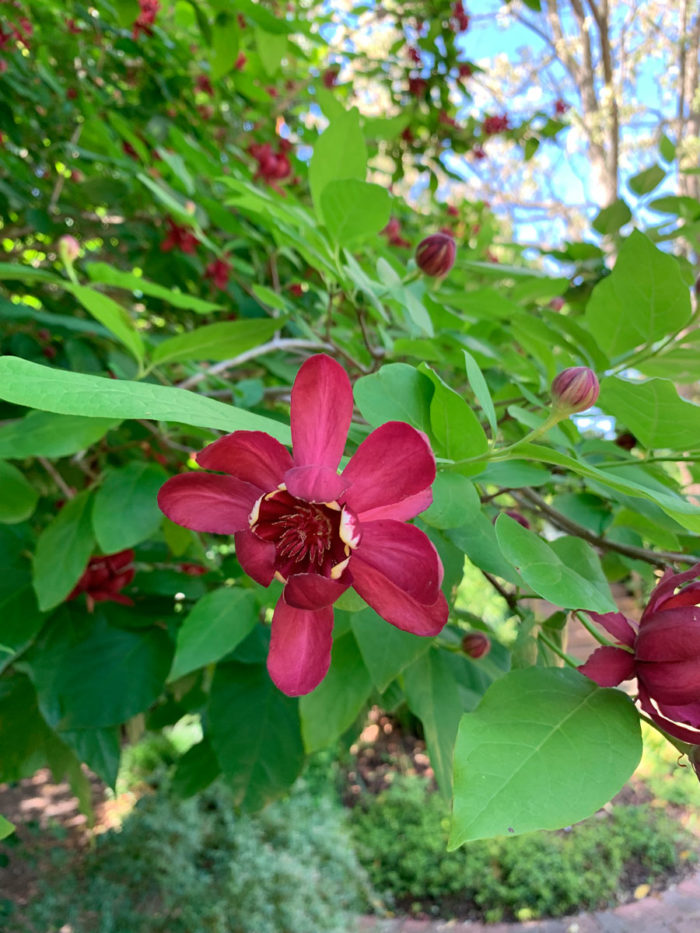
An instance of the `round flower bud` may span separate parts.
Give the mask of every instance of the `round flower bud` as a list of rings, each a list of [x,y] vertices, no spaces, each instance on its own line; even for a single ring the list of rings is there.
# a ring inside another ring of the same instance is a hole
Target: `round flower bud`
[[[446,233],[440,232],[431,235],[422,240],[417,247],[415,256],[416,262],[421,271],[430,277],[441,277],[447,275],[454,264],[456,252],[456,246],[453,236]]]
[[[462,640],[462,648],[465,654],[469,657],[476,660],[481,658],[488,654],[491,648],[491,641],[488,635],[480,631],[474,631],[466,633]]]
[[[570,414],[584,411],[594,405],[599,395],[599,384],[596,375],[590,368],[581,366],[566,369],[557,375],[551,384],[551,391],[554,409],[562,413]]]
[[[72,265],[80,254],[80,245],[76,238],[70,235],[62,235],[58,242],[58,250],[61,260],[67,265]]]

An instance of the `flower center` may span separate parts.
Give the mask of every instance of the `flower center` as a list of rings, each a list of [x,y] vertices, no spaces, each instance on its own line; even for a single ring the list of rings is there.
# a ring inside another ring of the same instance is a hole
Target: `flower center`
[[[314,573],[335,579],[339,578],[347,565],[352,551],[359,543],[358,523],[355,515],[347,508],[336,502],[312,503],[292,496],[284,489],[278,489],[261,497],[256,503],[250,516],[250,528],[259,539],[273,543],[276,549],[275,570],[284,583],[291,574]]]

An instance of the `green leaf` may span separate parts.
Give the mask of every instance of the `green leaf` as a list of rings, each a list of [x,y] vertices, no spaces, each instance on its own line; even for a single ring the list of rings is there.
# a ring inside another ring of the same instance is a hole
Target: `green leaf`
[[[268,76],[273,76],[279,71],[281,62],[287,51],[287,36],[283,33],[273,33],[267,32],[257,26],[255,30],[256,47],[263,67]]]
[[[389,193],[384,187],[352,178],[332,181],[324,187],[321,196],[321,207],[326,226],[336,242],[343,246],[349,246],[364,238],[375,235],[386,226],[390,219],[391,205]]]
[[[637,765],[642,749],[639,719],[631,700],[620,691],[600,688],[573,670],[531,668],[512,672],[497,680],[488,690],[477,710],[462,716],[455,748],[454,805],[449,850],[475,839],[562,828],[592,815],[622,787]]]
[[[663,181],[666,176],[666,172],[657,162],[655,164],[646,169],[629,179],[628,186],[635,194],[640,195],[647,194],[659,185]]]
[[[95,541],[91,523],[92,491],[84,491],[66,503],[38,537],[34,560],[33,583],[41,610],[50,609],[62,602],[75,586],[86,567],[93,550]]]
[[[71,731],[62,731],[59,736],[75,753],[78,759],[85,764],[103,780],[110,788],[115,789],[120,762],[121,748],[120,731],[118,727],[106,727],[97,729],[79,729]]]
[[[467,350],[463,350],[468,380],[478,402],[486,415],[494,439],[498,431],[497,421],[495,409],[488,385],[482,372],[478,364],[474,358]]]
[[[116,419],[89,418],[77,416],[59,415],[47,412],[34,411],[27,414],[24,418],[7,422],[0,426],[0,458],[15,459],[22,459],[26,457],[44,457],[57,458],[74,454],[91,446],[103,437],[108,431],[119,423]]]
[[[0,814],[0,840],[4,839],[11,835],[15,830],[15,825],[13,824]]]
[[[540,486],[550,482],[551,476],[549,471],[530,462],[516,459],[507,461],[488,463],[485,469],[475,478],[481,483],[487,483],[510,488],[519,488],[527,486]]]
[[[212,80],[218,81],[233,68],[239,46],[239,26],[235,15],[232,11],[222,16],[218,16],[212,34],[212,47],[210,59]]]
[[[132,354],[140,364],[143,360],[145,351],[143,340],[139,332],[135,330],[133,322],[123,307],[109,297],[86,286],[65,284],[66,290],[73,294],[87,311],[116,337]]]
[[[597,579],[590,580],[569,567],[559,557],[553,547],[533,532],[527,529],[505,514],[500,514],[495,527],[499,544],[504,555],[516,569],[528,585],[541,597],[562,608],[585,609],[602,613],[617,611],[601,570]],[[595,566],[596,562],[595,555],[589,555],[588,565]],[[590,551],[590,546],[581,541],[581,546]]]
[[[104,553],[109,554],[132,547],[152,536],[160,525],[163,515],[157,505],[157,493],[167,478],[166,472],[157,464],[134,460],[126,466],[107,472],[104,479],[95,496],[92,521],[97,542]]]
[[[430,428],[430,402],[434,391],[430,378],[407,364],[395,363],[383,366],[375,373],[362,377],[356,381],[354,388],[355,400],[362,414],[373,428],[391,420],[404,421],[419,429],[428,432]]]
[[[194,795],[209,786],[222,771],[209,741],[205,738],[202,742],[195,744],[179,759],[172,780],[173,791],[179,796],[186,798]]]
[[[700,216],[700,203],[697,199],[686,196],[665,196],[652,201],[647,205],[649,209],[662,214],[669,214],[691,222],[697,220]]]
[[[308,754],[333,746],[341,735],[355,722],[368,699],[372,688],[372,681],[353,633],[349,632],[334,640],[329,673],[313,692],[300,698],[301,729],[305,748]]]
[[[498,576],[516,585],[522,585],[523,581],[512,566],[506,559],[500,547],[493,524],[489,518],[480,510],[477,515],[473,516],[468,522],[456,528],[445,530],[445,536],[460,549],[474,565],[485,571]]]
[[[297,701],[281,693],[270,679],[264,666],[229,662],[217,666],[211,690],[208,712],[210,727],[209,738],[227,782],[233,790],[235,804],[247,811],[258,811],[268,802],[286,792],[300,773],[304,758]]]
[[[31,776],[38,768],[46,765],[48,757],[57,758],[68,751],[49,728],[39,712],[36,692],[28,677],[12,673],[0,679],[0,722],[2,726],[3,753],[0,759],[0,780],[10,782]]]
[[[134,610],[105,603],[88,620],[78,608],[64,607],[54,615],[41,640],[34,645],[26,657],[28,669],[37,691],[42,714],[53,728],[70,732],[83,729],[98,729],[118,725],[148,708],[160,695],[172,658],[172,644],[167,633],[160,627],[119,628],[109,622],[133,621]]]
[[[362,611],[351,614],[351,626],[367,669],[375,687],[383,693],[392,681],[409,665],[430,648],[432,639],[405,632],[387,623],[371,609],[367,608]]]
[[[175,307],[193,311],[200,314],[208,314],[222,309],[222,305],[218,304],[154,283],[135,274],[116,269],[107,263],[99,262],[92,262],[84,265],[90,279],[95,282],[157,298]]]
[[[691,316],[690,292],[682,277],[679,265],[675,258],[658,250],[643,234],[636,231],[623,243],[613,272],[596,285],[586,308],[585,324],[606,352],[611,356],[651,343],[682,328]]]
[[[608,206],[600,210],[592,224],[593,228],[599,233],[603,235],[607,235],[615,233],[623,226],[631,221],[632,215],[630,208],[623,199],[618,199]]]
[[[428,751],[439,789],[444,796],[450,798],[452,785],[452,759],[455,740],[460,719],[463,709],[456,680],[442,652],[432,648],[405,670],[403,677],[407,703],[412,712],[420,718],[423,725]]]
[[[169,338],[158,345],[153,354],[153,365],[160,365],[177,361],[198,360],[222,361],[236,356],[266,342],[284,323],[284,319],[257,319],[221,322],[202,326],[190,332]]]
[[[175,680],[194,670],[219,660],[234,649],[250,632],[256,624],[258,617],[255,595],[252,591],[233,587],[222,587],[207,594],[198,601],[185,619],[178,632],[175,655],[168,681]]]
[[[290,444],[290,432],[288,427],[274,420],[178,388],[73,373],[56,369],[11,356],[2,356],[0,360],[0,398],[21,405],[64,414],[123,419],[138,418],[169,421],[230,432],[241,429],[265,431],[285,444]]]
[[[436,440],[439,454],[454,460],[460,460],[477,456],[488,449],[488,440],[477,418],[464,399],[455,392],[427,364],[423,363],[418,368],[433,381],[434,391],[430,406],[430,414],[432,433]],[[470,464],[470,470],[479,469]]]
[[[676,155],[676,148],[672,141],[664,134],[661,137],[659,144],[659,151],[663,159],[668,163],[674,162]]]
[[[472,482],[466,477],[460,474],[449,472],[439,472],[433,484],[433,501],[431,506],[421,514],[421,520],[436,528],[456,528],[474,519],[480,513],[481,507],[479,496]]]
[[[314,206],[320,221],[325,221],[322,205],[321,197],[326,186],[333,181],[345,179],[358,179],[364,182],[367,165],[367,149],[360,126],[360,115],[356,107],[335,117],[316,142],[309,166],[309,182]]]
[[[0,523],[14,524],[24,521],[32,515],[35,509],[38,498],[38,493],[20,471],[10,464],[0,461]]]
[[[654,379],[632,383],[616,377],[608,377],[602,381],[599,402],[600,407],[623,424],[649,449],[664,448],[680,451],[700,449],[700,406],[681,398],[673,382],[662,379]]]

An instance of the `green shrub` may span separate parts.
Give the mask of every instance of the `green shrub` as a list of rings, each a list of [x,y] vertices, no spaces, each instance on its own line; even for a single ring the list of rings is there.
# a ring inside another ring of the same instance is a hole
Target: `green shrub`
[[[352,826],[356,850],[374,888],[383,895],[392,896],[401,905],[445,915],[458,902],[461,914],[480,914],[493,922],[511,916],[521,919],[546,915],[557,916],[581,910],[602,908],[617,903],[619,889],[660,878],[681,866],[680,847],[695,848],[693,837],[661,811],[652,807],[618,808],[559,833],[537,833],[506,839],[479,840],[452,852],[445,851],[449,818],[447,804],[418,777],[404,777],[378,796],[366,799],[352,811]]]
[[[369,894],[366,878],[356,859],[338,805],[327,798],[314,798],[302,784],[289,799],[275,803],[257,816],[236,816],[228,790],[219,783],[192,799],[177,800],[164,789],[141,799],[120,830],[97,838],[96,848],[69,880],[49,882],[30,909],[31,928],[44,933],[53,933],[67,923],[75,933],[320,933],[338,933],[352,927],[351,916],[366,907]]]

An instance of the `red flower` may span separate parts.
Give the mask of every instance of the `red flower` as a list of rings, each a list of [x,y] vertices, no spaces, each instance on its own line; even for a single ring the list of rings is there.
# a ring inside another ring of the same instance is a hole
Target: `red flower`
[[[409,76],[408,85],[408,89],[410,94],[415,97],[421,97],[424,95],[427,88],[427,81],[421,77],[415,76]]]
[[[66,22],[67,30],[73,34],[79,34],[83,31],[76,23],[74,19],[70,18]]]
[[[568,414],[584,411],[594,405],[598,398],[599,392],[599,383],[595,374],[590,368],[583,366],[567,368],[557,375],[551,385],[551,391],[554,408]]]
[[[152,27],[154,23],[160,7],[160,0],[139,0],[140,11],[138,16],[133,25],[132,34],[134,40],[138,39],[140,31],[149,37],[153,35],[153,31]]]
[[[109,601],[117,602],[126,605],[133,605],[133,601],[119,592],[132,581],[134,574],[134,568],[129,566],[133,562],[134,552],[130,548],[110,555],[92,557],[77,584],[66,599],[71,600],[85,592],[89,611],[92,611],[96,602]]]
[[[458,67],[458,74],[460,79],[466,79],[472,76],[473,72],[472,66],[468,63],[461,63]]]
[[[482,131],[485,136],[492,135],[509,129],[509,119],[507,115],[503,115],[501,116],[487,116],[482,123]]]
[[[480,146],[475,146],[471,151],[471,155],[476,159],[480,161],[485,158],[487,154],[484,149]]]
[[[168,252],[174,249],[178,249],[187,254],[193,254],[196,250],[199,241],[189,229],[188,227],[176,224],[170,217],[166,221],[168,228],[168,234],[165,240],[160,244],[161,251]]]
[[[206,74],[201,74],[197,76],[195,83],[195,89],[214,97],[214,89],[210,79]]]
[[[230,263],[226,259],[218,258],[207,264],[204,276],[205,279],[210,279],[218,289],[223,290],[227,287],[231,269]]]
[[[239,52],[235,61],[234,66],[234,70],[242,70],[245,65],[247,61],[247,56],[243,52]]]
[[[555,113],[558,115],[563,115],[568,111],[569,107],[567,103],[561,99],[557,99],[555,102]]]
[[[452,15],[455,21],[455,31],[466,31],[469,26],[470,20],[464,9],[463,3],[459,0],[455,2],[452,8]]]
[[[328,90],[335,86],[337,81],[340,70],[340,67],[336,65],[328,68],[322,73],[322,80],[324,85]]]
[[[473,659],[479,659],[487,655],[491,649],[491,641],[488,635],[480,631],[472,631],[464,635],[461,645],[465,654]]]
[[[415,47],[408,47],[407,52],[408,56],[413,63],[417,64],[421,64],[422,61],[420,53]]]
[[[674,595],[675,588],[699,577],[700,563],[687,571],[676,575],[668,568],[650,596],[638,627],[621,613],[587,613],[596,622],[603,626],[617,641],[620,647],[609,646],[598,648],[578,670],[603,687],[614,686],[635,676],[638,682],[638,699],[643,710],[668,733],[684,741],[696,744],[700,742],[700,582],[690,583]]]
[[[393,216],[381,233],[386,236],[390,245],[407,248],[411,245],[409,241],[404,238],[400,235],[400,223],[398,219]]]
[[[287,140],[280,140],[279,145],[280,152],[274,152],[270,143],[258,144],[252,144],[248,150],[258,164],[258,168],[254,178],[261,178],[268,183],[277,188],[276,182],[287,178],[291,173],[291,164],[286,153],[290,147]]]
[[[290,417],[294,456],[272,437],[257,431],[239,431],[221,438],[196,455],[199,466],[216,473],[193,472],[169,478],[158,495],[159,506],[170,519],[195,531],[235,535],[236,556],[245,572],[264,587],[276,577],[285,587],[273,615],[268,667],[272,680],[288,695],[304,695],[315,688],[328,671],[332,640],[333,604],[351,584],[376,612],[398,628],[420,635],[435,636],[447,622],[448,606],[440,588],[444,571],[435,548],[421,530],[404,522],[427,508],[432,499],[431,485],[435,477],[435,459],[425,435],[403,422],[389,422],[369,434],[339,476],[337,472],[353,412],[352,386],[342,366],[322,353],[307,360],[300,369],[293,385]]]
[[[304,291],[302,283],[291,283],[288,287],[289,292],[295,297],[301,297]]]

